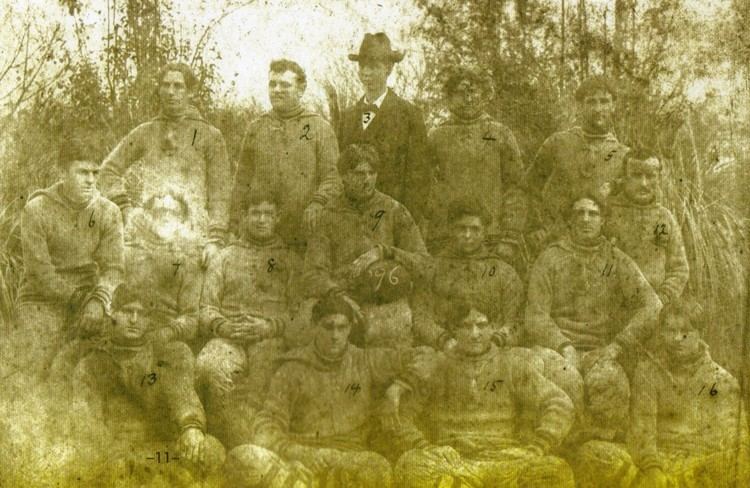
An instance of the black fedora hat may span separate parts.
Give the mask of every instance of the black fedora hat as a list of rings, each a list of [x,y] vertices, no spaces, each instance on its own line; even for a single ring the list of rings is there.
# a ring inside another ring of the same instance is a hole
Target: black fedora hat
[[[349,54],[348,58],[353,61],[359,61],[365,59],[382,60],[395,63],[401,61],[404,57],[404,53],[392,50],[390,40],[385,33],[381,32],[373,34],[366,33],[357,54]]]

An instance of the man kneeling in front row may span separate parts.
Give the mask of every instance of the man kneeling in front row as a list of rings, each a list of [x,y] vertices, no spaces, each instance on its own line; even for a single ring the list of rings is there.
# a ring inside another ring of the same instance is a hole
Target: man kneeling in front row
[[[359,349],[348,341],[354,319],[354,311],[344,298],[330,295],[313,306],[314,337],[310,345],[291,351],[283,357],[273,379],[262,410],[257,414],[254,444],[246,444],[229,451],[226,469],[228,487],[302,487],[317,483],[327,486],[387,487],[391,485],[391,467],[384,457],[367,450],[366,442],[378,400],[378,394],[394,381],[408,391],[425,375],[420,372],[419,349],[394,350],[382,348]]]
[[[564,439],[573,422],[574,410],[572,402],[562,390],[542,375],[535,366],[531,351],[520,349],[500,349],[492,343],[493,330],[486,314],[465,302],[451,307],[449,320],[456,346],[447,352],[437,353],[424,388],[423,402],[425,418],[424,435],[415,444],[415,448],[405,453],[395,466],[395,477],[408,487],[573,487],[573,477],[569,466],[562,460],[547,454]],[[522,415],[527,409],[535,412],[536,424],[532,434],[524,438],[518,434]],[[399,396],[392,391],[401,387],[397,383],[388,390],[389,400]]]

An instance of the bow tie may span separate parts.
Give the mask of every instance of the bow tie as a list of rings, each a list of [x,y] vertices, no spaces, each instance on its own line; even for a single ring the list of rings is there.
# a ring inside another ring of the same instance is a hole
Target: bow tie
[[[377,113],[379,109],[377,105],[373,104],[363,104],[362,111],[364,113],[370,112],[375,113]]]

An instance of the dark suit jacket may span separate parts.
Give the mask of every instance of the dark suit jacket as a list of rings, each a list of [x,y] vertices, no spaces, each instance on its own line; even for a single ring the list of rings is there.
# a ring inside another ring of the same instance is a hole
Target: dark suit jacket
[[[343,112],[338,130],[339,147],[342,152],[349,145],[355,143],[369,143],[376,147],[381,157],[381,167],[378,173],[377,189],[393,198],[407,207],[417,221],[424,219],[430,189],[431,177],[431,166],[427,151],[427,135],[421,110],[411,103],[403,99],[389,89],[378,112],[365,131],[362,128],[363,98]]]

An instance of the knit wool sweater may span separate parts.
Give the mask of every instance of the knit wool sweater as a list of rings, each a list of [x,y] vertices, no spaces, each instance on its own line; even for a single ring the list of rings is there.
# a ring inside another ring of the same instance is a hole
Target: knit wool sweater
[[[163,193],[169,186],[175,186],[189,198],[191,217],[205,240],[222,240],[229,224],[229,206],[232,184],[232,176],[224,138],[218,129],[206,122],[195,107],[189,107],[182,117],[174,118],[161,115],[133,129],[105,159],[101,167],[100,182],[104,194],[122,208],[140,205],[152,195]],[[142,187],[137,198],[131,198],[133,192],[127,188],[125,177],[129,169],[135,165],[138,169]]]
[[[619,194],[608,201],[608,213],[604,232],[614,243],[634,260],[661,300],[665,304],[681,296],[689,277],[689,268],[681,229],[671,212],[656,202],[644,205],[637,204],[627,199],[623,194]]]
[[[622,174],[622,162],[628,148],[619,142],[612,133],[596,136],[585,133],[579,126],[551,135],[541,146],[532,165],[528,169],[526,176],[527,189],[538,201],[542,215],[543,227],[547,232],[550,243],[564,235],[565,227],[562,212],[572,204],[576,196],[584,193],[597,194],[605,198],[615,189]]]
[[[284,330],[292,313],[291,309],[293,301],[297,298],[293,288],[295,280],[299,275],[301,267],[300,260],[278,236],[267,242],[254,242],[246,238],[236,240],[220,252],[218,256],[209,263],[204,282],[201,300],[201,325],[204,333],[215,334],[217,327],[226,321],[239,320],[247,314],[263,317],[274,325],[274,335],[280,335]]]
[[[485,113],[476,119],[467,121],[454,116],[442,125],[430,131],[428,138],[431,152],[435,158],[437,183],[433,188],[431,205],[438,215],[442,215],[442,204],[461,196],[470,195],[477,195],[495,219],[501,211],[502,194],[511,186],[519,186],[523,184],[524,170],[520,150],[511,130]]]
[[[510,339],[516,339],[521,326],[523,305],[525,300],[522,283],[516,272],[506,263],[483,248],[474,254],[466,256],[460,255],[452,249],[445,250],[432,260],[428,268],[426,281],[414,295],[414,330],[418,340],[427,345],[440,349],[449,336],[444,319],[451,301],[455,299],[463,299],[488,311],[490,320],[495,328],[506,327],[512,335]]]
[[[737,425],[746,425],[740,419],[739,407],[741,403],[739,384],[733,376],[712,360],[706,349],[699,356],[683,364],[674,365],[654,359],[646,359],[637,366],[632,384],[639,386],[632,391],[632,437],[635,461],[643,470],[656,466],[666,468],[665,463],[674,459],[705,456],[737,448]]]
[[[520,445],[518,433],[522,413],[530,411],[536,420],[530,442],[537,445],[545,451],[560,444],[570,429],[574,418],[573,403],[562,390],[543,376],[531,351],[519,348],[499,349],[492,345],[488,351],[478,356],[468,356],[456,351],[440,353],[430,376],[425,385],[426,440],[437,445],[450,445],[469,458],[483,457],[492,452]]]
[[[304,211],[310,203],[315,202],[324,205],[341,192],[341,180],[336,167],[339,152],[336,137],[332,127],[319,115],[301,107],[289,114],[280,114],[273,110],[266,113],[250,124],[245,136],[232,195],[231,221],[233,230],[239,228],[239,224],[243,219],[251,189],[266,188],[276,189],[284,198],[277,232],[289,245],[300,245],[305,243],[306,237],[301,226]]]
[[[539,256],[530,273],[526,314],[526,333],[539,344],[559,352],[566,345],[572,344],[576,349],[589,350],[604,346],[614,341],[624,348],[633,348],[651,335],[661,308],[661,302],[633,260],[602,237],[595,246],[578,246],[568,237],[550,246]]]
[[[42,301],[66,304],[78,288],[85,288],[87,292],[92,292],[106,304],[110,301],[115,288],[121,282],[123,275],[123,227],[120,212],[116,205],[98,194],[85,205],[76,205],[64,195],[62,183],[57,183],[48,188],[35,192],[30,196],[22,213],[21,232],[25,272],[19,295],[20,302]]]

